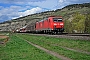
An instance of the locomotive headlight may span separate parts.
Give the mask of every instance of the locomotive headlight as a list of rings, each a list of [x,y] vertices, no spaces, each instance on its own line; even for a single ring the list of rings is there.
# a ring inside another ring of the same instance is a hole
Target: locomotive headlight
[[[59,24],[62,25],[63,25],[63,23]]]
[[[53,24],[56,25],[58,24]]]

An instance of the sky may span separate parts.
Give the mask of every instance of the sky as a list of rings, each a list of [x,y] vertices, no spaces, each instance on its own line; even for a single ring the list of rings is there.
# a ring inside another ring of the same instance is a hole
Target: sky
[[[55,9],[60,9],[68,5],[73,4],[86,3],[90,2],[90,0],[0,0],[0,22],[8,21],[9,20],[14,19],[28,15],[42,12],[46,11],[57,10]]]

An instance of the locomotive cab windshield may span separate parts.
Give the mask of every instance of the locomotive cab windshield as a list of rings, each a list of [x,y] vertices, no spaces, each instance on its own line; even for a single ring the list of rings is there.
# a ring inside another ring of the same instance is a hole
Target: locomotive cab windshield
[[[53,21],[56,22],[62,22],[62,18],[53,18]]]

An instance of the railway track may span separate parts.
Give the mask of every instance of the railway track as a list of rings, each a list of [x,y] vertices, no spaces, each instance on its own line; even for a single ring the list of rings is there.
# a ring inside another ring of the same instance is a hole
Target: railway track
[[[75,34],[71,33],[67,33],[66,35],[71,36],[90,36],[90,34],[82,33],[73,33]]]
[[[76,34],[70,34],[72,33],[68,34],[70,33],[65,33],[61,34],[57,34],[55,35],[47,34],[31,34],[34,35],[46,36],[58,38],[65,38],[77,40],[89,40],[90,42],[90,34],[84,34],[80,33]]]

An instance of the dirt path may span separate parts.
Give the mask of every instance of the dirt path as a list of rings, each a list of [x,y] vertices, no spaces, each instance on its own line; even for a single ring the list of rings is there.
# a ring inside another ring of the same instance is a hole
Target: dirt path
[[[2,44],[6,43],[9,39],[9,37],[4,35],[0,35],[0,39],[5,39],[2,41],[0,41],[0,44]]]
[[[49,44],[53,46],[56,46],[69,50],[76,52],[82,53],[90,55],[90,52],[85,51],[78,49],[69,48],[67,47],[61,46],[58,44],[53,43],[44,41],[43,40],[39,40],[41,41],[45,43],[45,44]]]
[[[57,44],[53,43],[53,44],[49,42],[43,41],[43,42],[47,44],[51,44],[53,46],[58,46],[65,49],[77,52],[86,54],[90,55],[90,52],[84,51],[83,50],[70,48],[61,46]]]
[[[58,46],[62,48],[66,48],[65,49],[77,52],[86,54],[90,55],[90,52],[87,52],[82,50],[76,49],[78,50],[74,49],[65,47],[57,45],[58,44],[52,44],[50,45],[57,46]]]
[[[9,37],[8,36],[0,35],[0,39],[5,38]]]
[[[22,39],[33,46],[37,48],[46,52],[47,53],[57,57],[58,58],[60,58],[62,60],[72,60],[72,59],[65,57],[53,51],[51,51],[40,46],[32,43],[31,42],[26,40],[27,39],[20,38],[18,35],[17,37],[21,39]]]
[[[25,41],[34,46],[50,54],[59,58],[63,60],[71,60],[71,59],[58,54],[58,53],[51,51],[40,46],[32,43],[29,41],[25,40]],[[90,55],[90,52],[87,52],[82,50],[78,50],[66,47],[60,46],[57,44],[53,44],[49,42],[43,41],[44,42],[47,44],[51,44],[53,46],[58,46],[62,48],[66,48],[64,49],[70,50],[76,52],[82,53]],[[20,37],[19,36],[19,38],[20,38]],[[41,41],[42,41],[42,40],[41,39]]]
[[[59,58],[63,60],[71,60],[71,59],[58,54],[58,53],[48,50],[38,45],[34,44],[29,41],[25,40],[25,41],[34,46],[50,54],[57,57],[58,58]]]
[[[71,49],[72,48],[62,47],[63,48],[67,49],[67,50],[75,51],[76,52],[87,54],[90,55],[90,52],[82,51],[82,50],[75,50],[75,49]],[[61,46],[60,46],[61,47]]]

